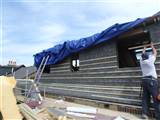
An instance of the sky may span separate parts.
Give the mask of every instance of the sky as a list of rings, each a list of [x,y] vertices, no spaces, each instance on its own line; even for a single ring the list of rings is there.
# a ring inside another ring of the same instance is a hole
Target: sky
[[[0,65],[4,65],[8,64],[8,61],[11,60],[16,61],[18,65],[23,65],[30,66],[34,64],[34,59],[33,55],[45,49],[47,49],[68,40],[77,40],[81,38],[87,37],[100,32],[112,25],[116,23],[122,23],[132,21],[138,18],[142,18],[150,16],[160,11],[160,0],[1,0],[0,16],[0,61]]]

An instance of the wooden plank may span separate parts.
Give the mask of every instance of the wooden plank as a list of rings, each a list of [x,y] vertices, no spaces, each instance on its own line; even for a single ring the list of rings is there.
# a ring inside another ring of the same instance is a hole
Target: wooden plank
[[[0,110],[2,114],[4,120],[12,120],[10,119],[14,120],[12,119],[17,120],[22,120],[23,117],[22,116],[19,111],[19,109],[16,103],[16,99],[13,92],[13,88],[14,88],[16,84],[16,79],[15,81],[14,77],[10,77],[0,76],[0,94],[1,92],[0,97]]]
[[[34,112],[33,111],[29,106],[24,103],[23,103],[19,105],[20,110],[25,117],[30,120],[42,120],[42,119],[38,117],[36,113]]]
[[[145,47],[144,46],[148,47],[152,45],[150,44],[144,44],[146,45],[141,45],[133,47],[127,48],[130,50],[141,48]],[[159,45],[160,43],[154,43],[154,45]]]
[[[70,117],[70,118],[67,117],[65,111],[63,110],[61,110],[57,108],[48,108],[48,113],[52,116],[53,120],[76,120]]]
[[[141,45],[133,47],[127,48],[130,50],[136,49],[140,48],[147,47],[151,46],[151,44],[144,44],[146,45]]]

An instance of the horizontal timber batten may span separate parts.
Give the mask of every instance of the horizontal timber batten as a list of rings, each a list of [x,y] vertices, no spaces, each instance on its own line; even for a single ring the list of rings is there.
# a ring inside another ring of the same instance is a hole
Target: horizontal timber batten
[[[90,93],[91,95],[91,93],[94,94],[103,94],[107,96],[108,95],[114,95],[118,96],[116,95],[121,96],[127,96],[125,97],[130,96],[134,97],[133,96],[135,97],[139,97],[139,93],[138,95],[134,95],[121,93],[105,93],[108,91],[104,92],[106,91],[102,92],[97,91],[93,91],[89,90],[91,91],[85,90],[71,89],[67,88],[69,89],[63,88],[58,88],[51,86],[53,87],[48,87],[47,85],[47,88],[59,90],[69,91],[78,92]],[[119,90],[117,89],[114,91],[119,91],[120,89]],[[44,85],[43,85],[39,87],[44,87]]]
[[[127,87],[129,86],[114,86],[100,85],[91,85],[79,84],[75,84],[61,83],[51,83],[49,84],[43,83],[43,85],[48,86],[52,86],[67,87],[81,87],[86,88],[101,89],[117,89],[117,88],[125,90],[126,89],[130,90],[133,89],[138,90],[139,92],[140,87],[131,86]],[[21,83],[26,84],[25,82],[21,82]],[[32,84],[31,82],[30,84]]]
[[[125,98],[113,97],[104,96],[98,95],[91,95],[91,96],[104,98],[110,99],[123,100],[132,101],[137,102],[141,102],[141,100],[129,99]]]
[[[84,64],[80,65],[80,67],[83,66],[84,67],[85,66],[89,66],[102,64],[107,63],[119,63],[116,61],[105,61],[107,62],[102,62],[94,63]],[[80,63],[81,63],[81,62],[80,61]]]
[[[93,61],[106,59],[111,58],[117,58],[117,56],[110,56],[108,57],[100,57],[92,59],[82,60],[81,59],[82,64],[84,62],[89,62]]]
[[[88,85],[88,87],[81,84],[81,86],[71,85],[71,83],[69,87],[67,83],[67,86],[66,84],[62,85],[59,85],[55,84],[57,85],[49,84],[42,84],[42,85],[50,87],[60,87],[75,88],[80,88],[87,89],[85,88],[89,89],[88,88],[92,89],[101,90],[110,90],[121,91],[119,90],[126,91],[131,91],[129,90],[134,91],[140,91],[140,87],[132,87],[122,86],[124,87],[120,86],[113,86],[115,87],[111,86],[113,87],[109,86],[104,86],[106,87],[92,85],[89,87]]]
[[[90,78],[94,79],[103,78],[105,79],[114,78],[112,79],[116,78],[114,79],[121,78],[142,78],[142,76],[106,76],[104,77],[55,77],[52,79],[90,79]],[[47,78],[44,78],[42,79],[53,78],[48,76]],[[160,77],[160,75],[157,76]]]
[[[81,101],[82,100],[92,102],[96,102],[94,103],[101,104],[99,103],[103,104],[107,104],[112,105],[122,106],[134,108],[139,108],[140,109],[143,107],[135,105],[124,104],[112,102],[109,102],[97,100],[88,99],[84,98],[70,97],[68,96],[70,98],[72,98],[76,100],[80,100]],[[67,97],[67,96],[66,96],[66,97]]]

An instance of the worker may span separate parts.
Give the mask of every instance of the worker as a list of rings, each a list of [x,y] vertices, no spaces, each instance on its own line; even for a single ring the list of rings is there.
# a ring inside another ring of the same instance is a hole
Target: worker
[[[157,51],[152,42],[150,46],[152,49],[152,53],[150,56],[146,51],[146,47],[145,45],[140,59],[140,64],[143,76],[142,81],[143,94],[142,99],[142,119],[148,119],[149,108],[150,100],[151,94],[153,99],[154,104],[153,102],[153,106],[155,110],[155,112],[156,120],[160,120],[160,95],[158,89],[158,84],[157,75],[154,63],[155,63],[156,58],[157,54]]]

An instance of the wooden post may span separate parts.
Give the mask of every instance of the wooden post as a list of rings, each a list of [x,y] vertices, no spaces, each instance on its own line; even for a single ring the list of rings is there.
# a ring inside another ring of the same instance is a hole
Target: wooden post
[[[45,87],[44,90],[43,96],[44,98],[43,99],[47,98],[46,97]]]

